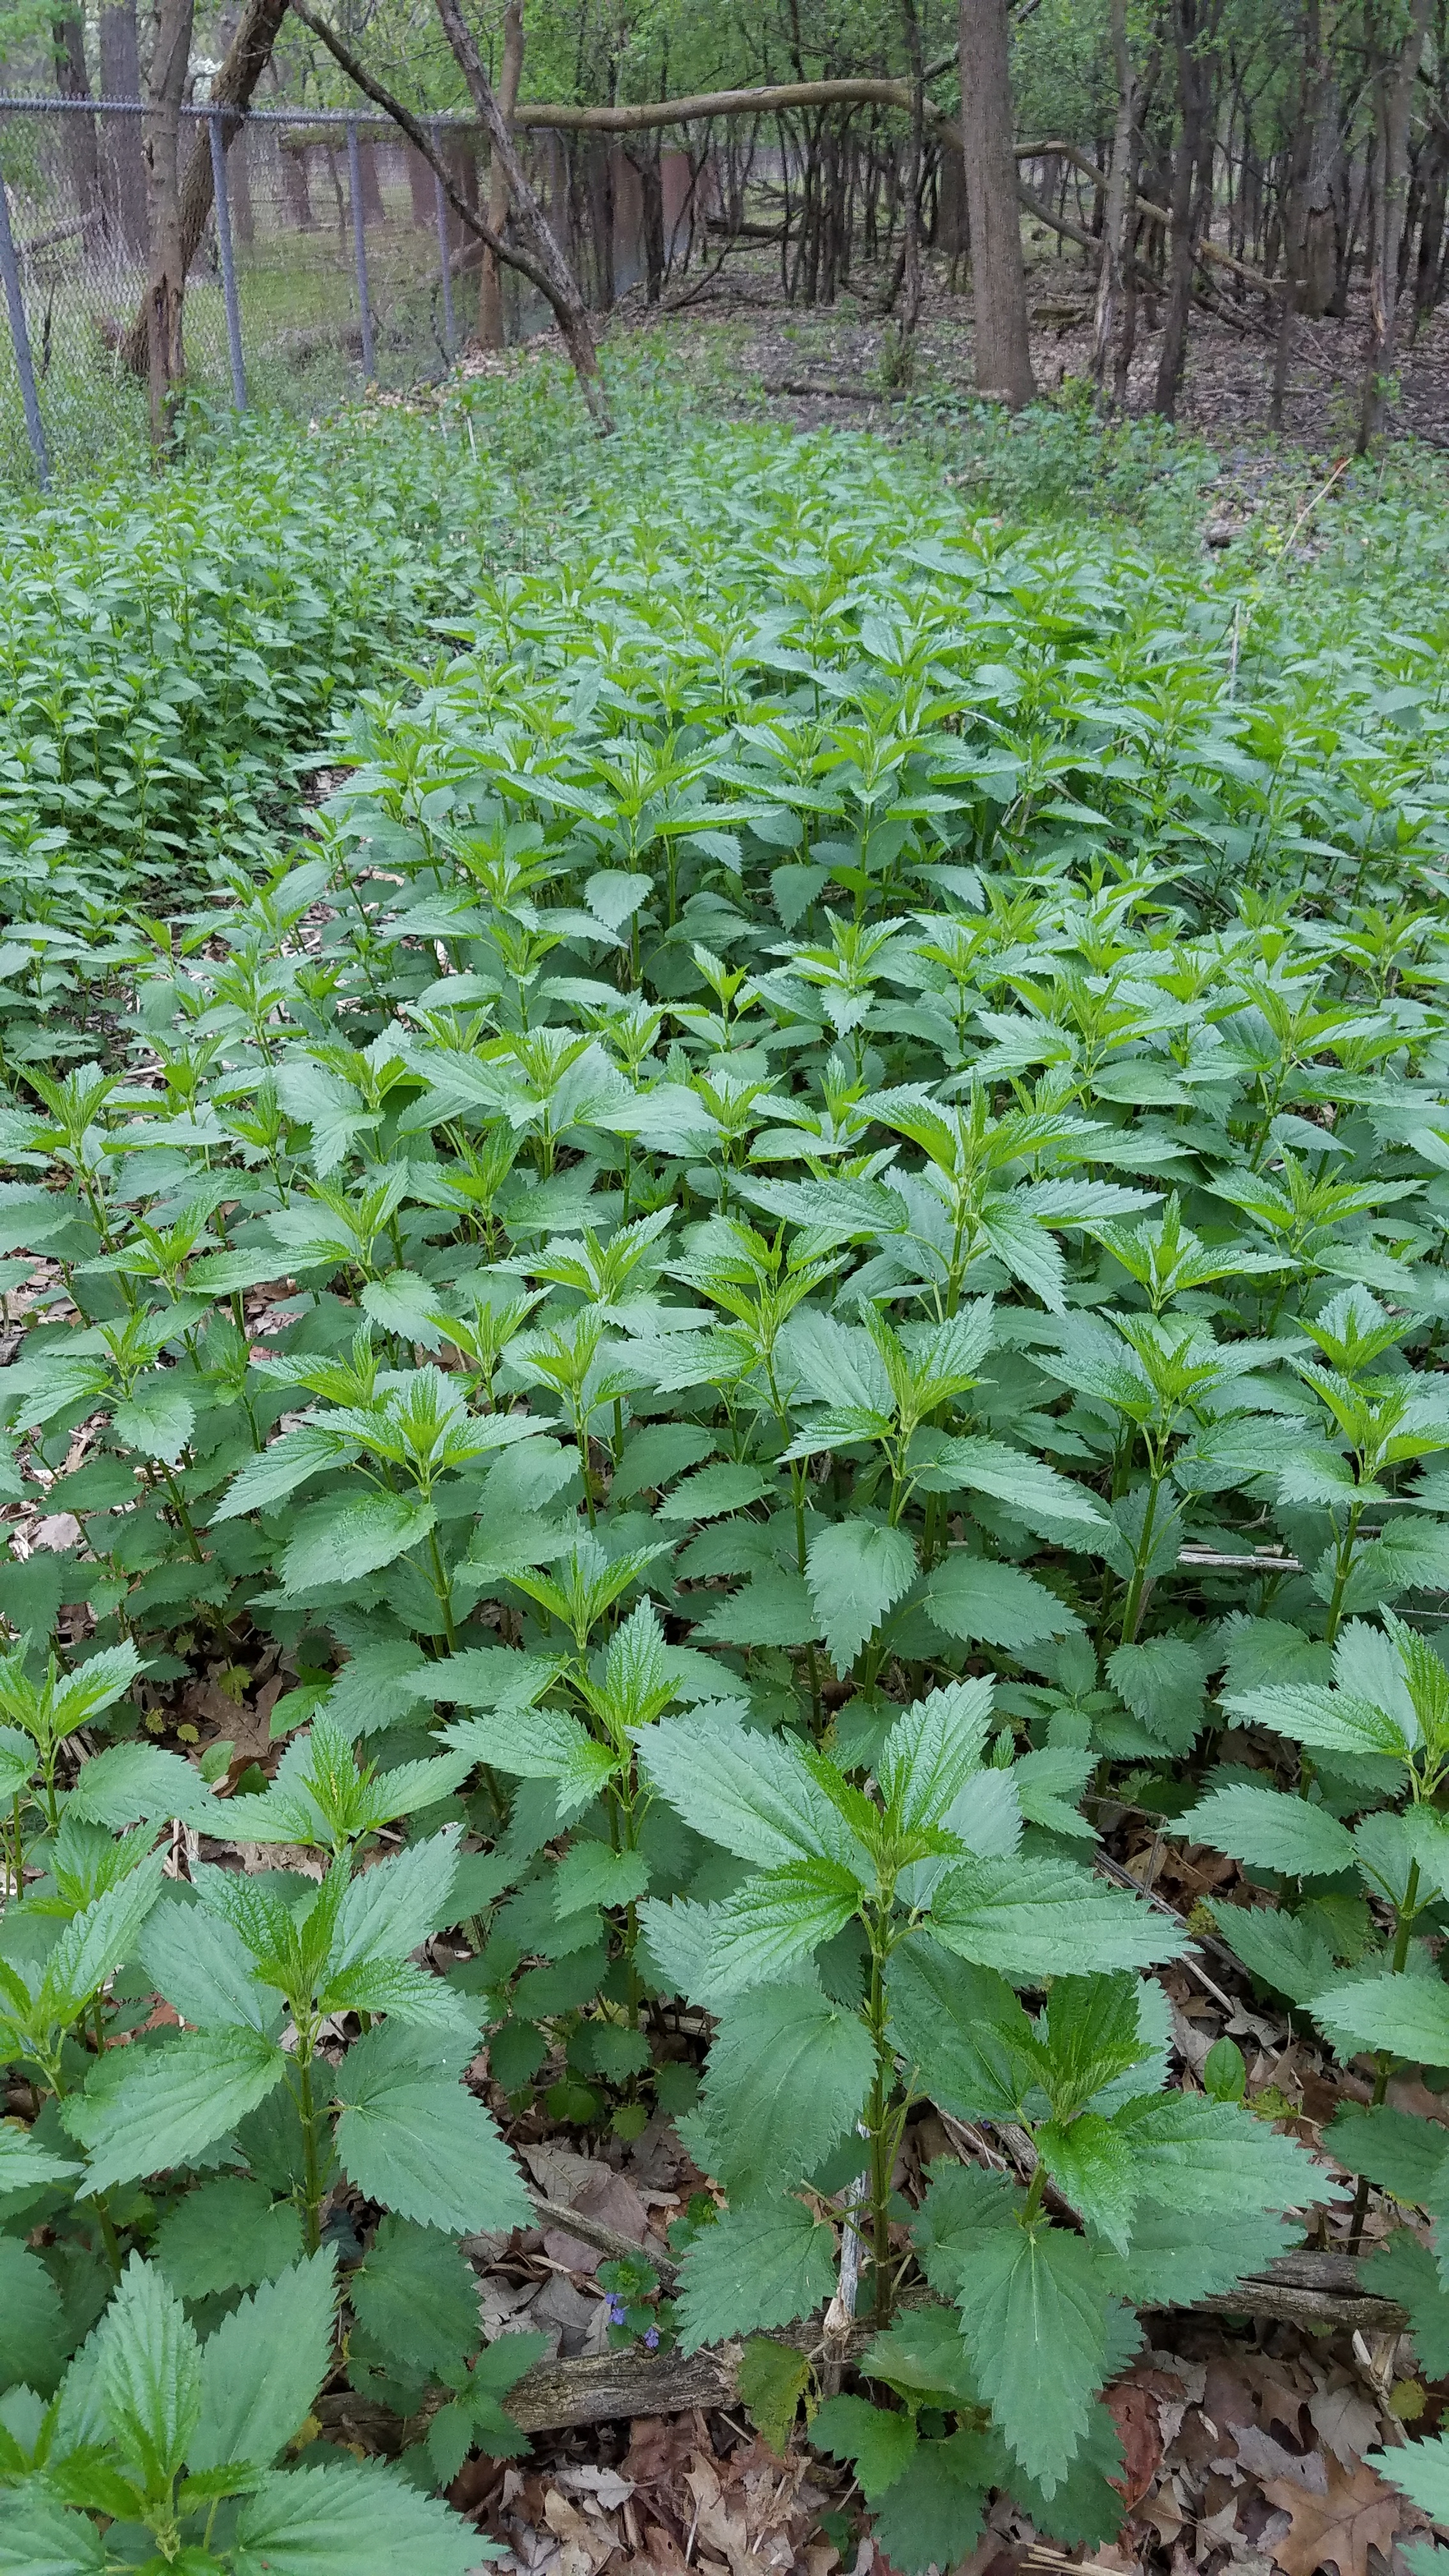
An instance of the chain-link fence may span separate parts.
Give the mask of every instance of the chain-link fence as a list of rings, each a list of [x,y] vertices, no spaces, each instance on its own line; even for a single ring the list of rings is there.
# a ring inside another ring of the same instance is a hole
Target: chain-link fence
[[[369,380],[397,389],[439,375],[476,325],[482,267],[477,243],[448,204],[434,170],[388,121],[336,112],[254,108],[244,119],[204,104],[182,110],[182,165],[197,142],[210,152],[215,185],[212,215],[187,280],[184,326],[188,381],[220,400],[314,416]],[[148,386],[127,345],[147,287],[149,240],[140,101],[0,98],[0,278],[9,330],[0,328],[0,479],[11,483],[88,470],[146,442]],[[649,253],[645,184],[633,161],[595,138],[543,133],[528,138],[532,181],[596,305],[607,305],[644,277]],[[666,272],[686,265],[714,190],[708,164],[683,152],[663,152],[658,159],[654,253]],[[477,127],[458,119],[436,119],[431,137],[465,203],[487,205],[487,152]],[[505,333],[514,340],[548,325],[549,310],[514,272],[504,272]]]

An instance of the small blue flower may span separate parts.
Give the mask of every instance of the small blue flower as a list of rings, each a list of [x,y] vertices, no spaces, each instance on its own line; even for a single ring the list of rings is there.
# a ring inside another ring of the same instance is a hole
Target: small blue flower
[[[659,2332],[657,2327],[650,2327],[643,2339],[645,2348],[650,2351],[656,2350],[659,2344]]]
[[[625,2304],[618,2295],[610,2293],[607,2303],[609,2323],[617,2326],[623,2322],[625,2313]]]

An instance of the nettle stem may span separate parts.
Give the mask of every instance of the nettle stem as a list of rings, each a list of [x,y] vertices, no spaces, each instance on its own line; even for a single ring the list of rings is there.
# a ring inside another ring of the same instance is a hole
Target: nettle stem
[[[868,2103],[866,2124],[870,2147],[870,2175],[873,2314],[879,2328],[889,2323],[893,2299],[889,2204],[896,2128],[890,2117],[891,2098],[895,2088],[895,2058],[886,2035],[885,1946],[878,1932],[872,1928],[870,1983],[866,2016],[875,2052],[875,2074]]]
[[[1140,1540],[1137,1548],[1122,1617],[1121,1642],[1127,1644],[1134,1642],[1141,1615],[1162,1486],[1166,1476],[1164,1471],[1154,1474],[1150,1484]]]
[[[1415,1860],[1410,1863],[1403,1899],[1397,1910],[1395,1937],[1391,1960],[1391,1974],[1402,1974],[1405,1970],[1414,1919],[1417,1915],[1420,1880],[1419,1863]],[[1369,2177],[1365,2174],[1358,2178],[1350,2219],[1349,2252],[1358,2254],[1367,2213]],[[1393,2061],[1392,2051],[1380,2051],[1376,2059],[1376,2071],[1371,2107],[1377,2109],[1385,2102]]]
[[[1028,2188],[1026,2201],[1021,2212],[1021,2223],[1024,2227],[1032,2224],[1039,2214],[1043,2204],[1047,2175],[1045,2162],[1039,2157]]]
[[[297,2064],[297,2100],[302,2129],[304,2170],[304,2242],[307,2253],[316,2253],[320,2246],[320,2217],[322,2197],[321,2164],[318,2142],[318,2115],[314,2095],[310,2034],[299,2033]]]
[[[452,1609],[451,1583],[442,1558],[435,1527],[428,1533],[432,1571],[432,1585],[438,1599],[443,1620],[445,1637],[450,1653],[456,1651],[456,1632]]]
[[[1330,1599],[1325,1629],[1325,1642],[1334,1644],[1342,1615],[1344,1597],[1353,1564],[1358,1529],[1364,1507],[1362,1501],[1356,1501],[1350,1508],[1346,1527],[1338,1548],[1333,1589]]]

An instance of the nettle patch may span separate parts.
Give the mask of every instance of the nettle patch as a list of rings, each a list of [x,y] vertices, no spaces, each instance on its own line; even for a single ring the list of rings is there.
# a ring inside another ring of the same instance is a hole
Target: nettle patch
[[[610,2335],[652,2349],[746,2339],[740,2382],[760,2424],[848,2461],[895,2567],[958,2561],[1004,2488],[1059,2542],[1100,2544],[1121,2521],[1120,2446],[1101,2394],[1143,2342],[1140,2311],[1224,2292],[1307,2234],[1372,2256],[1431,2373],[1449,2358],[1436,2226],[1449,2212],[1441,2131],[1385,2102],[1396,2065],[1446,2069],[1449,1492],[1444,1263],[1449,1077],[1438,888],[1437,700],[1422,672],[1413,750],[1365,683],[1355,744],[1299,739],[1277,700],[1234,702],[1226,653],[1173,621],[1188,594],[1148,568],[895,522],[862,468],[851,535],[808,457],[793,496],[715,495],[689,564],[637,540],[497,587],[467,651],[413,708],[364,712],[313,854],[243,902],[198,910],[132,984],[116,1039],[60,1075],[15,1073],[0,1216],[22,1327],[0,1391],[15,1545],[0,1575],[6,1901],[0,1935],[1,2566],[464,2571],[489,2549],[438,2497],[471,2452],[523,2449],[506,2404],[539,2339],[483,2340],[466,2242],[534,2223],[510,2134],[529,2121],[624,2143],[671,2118],[700,2180],[672,2235],[670,2297],[644,2258],[605,2267]],[[1231,2042],[1189,2075],[1159,1975],[1205,1933],[1367,2075],[1316,2158],[1245,2091]],[[1215,1899],[1188,1918],[1132,1889],[1099,1838],[1127,1812],[1221,1858]],[[390,2409],[411,2445],[390,2465],[315,2438],[324,2388]],[[1437,2443],[1393,2455],[1392,2474],[1432,2514],[1446,2473]],[[949,2143],[907,2192],[902,2145],[926,2115]],[[250,1743],[214,1715],[284,1674]]]

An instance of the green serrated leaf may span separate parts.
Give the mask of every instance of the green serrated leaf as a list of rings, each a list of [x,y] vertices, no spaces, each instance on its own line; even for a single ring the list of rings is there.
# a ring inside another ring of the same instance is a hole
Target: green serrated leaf
[[[1030,2055],[1031,2025],[1005,1978],[953,1955],[922,1932],[903,1941],[891,1958],[887,1982],[890,2037],[908,2072],[912,2086],[961,2119],[1018,2119],[1024,2094],[1033,2080]]]
[[[999,1971],[1019,1984],[1043,1984],[1049,1977],[1150,1966],[1180,1954],[1185,1935],[1135,1898],[1118,1894],[1070,1863],[1046,1859],[1029,1861],[975,1860],[949,1869],[932,1900],[931,1929],[938,1941],[958,1956]]]
[[[737,2394],[749,2417],[769,2448],[779,2456],[785,2454],[801,2400],[811,2377],[809,2357],[790,2345],[756,2334],[745,2340],[736,2375]]]
[[[801,2202],[786,2197],[732,2209],[700,2233],[686,2253],[680,2272],[676,2317],[682,2350],[692,2352],[707,2344],[809,2316],[831,2295],[835,2276],[835,2241],[832,2229],[814,2220]]]
[[[218,2326],[201,2350],[201,2411],[188,2457],[194,2470],[207,2470],[242,2461],[266,2468],[301,2426],[332,2364],[336,2250],[328,2246],[301,2259],[247,2297]]]
[[[292,2203],[274,2200],[264,2183],[229,2175],[203,2184],[189,2192],[167,2213],[151,2244],[151,2257],[183,2300],[198,2300],[235,2287],[250,2288],[283,2272],[301,2254],[301,2221]]]
[[[946,1636],[1014,1651],[1037,1642],[1081,1633],[1081,1620],[1040,1583],[1017,1567],[970,1555],[955,1547],[927,1579],[920,1603],[933,1625]]]
[[[301,1524],[284,1553],[281,1570],[281,1591],[293,1599],[323,1589],[348,1586],[363,1576],[387,1566],[428,1536],[436,1521],[433,1509],[399,1494],[374,1496],[355,1502],[324,1503],[303,1514]]]
[[[133,2253],[95,2335],[96,2384],[102,2416],[111,2439],[148,2494],[164,2492],[188,2456],[203,2405],[200,2348],[180,2302],[160,2272]]]
[[[821,1634],[838,1672],[847,1671],[888,1610],[910,1586],[916,1575],[916,1550],[908,1531],[858,1519],[831,1524],[811,1542],[807,1563],[807,1579]]]
[[[253,2029],[236,2029],[183,2033],[153,2052],[116,2051],[103,2058],[89,2079],[84,2094],[68,2096],[62,2109],[66,2125],[90,2156],[85,2188],[93,2193],[147,2174],[192,2163],[271,2092],[283,2077],[287,2060],[274,2042]]]
[[[735,2200],[782,2189],[809,2173],[857,2120],[873,2073],[874,2059],[869,2035],[859,2018],[808,1985],[761,1988],[724,2008],[709,2059],[699,2113],[690,2117],[710,2137],[712,2167]]]
[[[873,2532],[881,2551],[907,2576],[926,2576],[927,2569],[954,2567],[970,2554],[981,2534],[994,2461],[980,2434],[960,2429],[946,2438],[921,2441],[913,2456],[909,2471],[887,2489],[874,2513]]]
[[[1334,1876],[1355,1864],[1353,1837],[1327,1810],[1301,1798],[1246,1785],[1219,1789],[1177,1820],[1175,1828],[1194,1842],[1206,1844],[1254,1866],[1301,1877]]]
[[[241,2509],[232,2557],[235,2576],[395,2576],[401,2567],[411,2576],[468,2576],[486,2558],[500,2553],[466,2522],[382,2463],[332,2459],[319,2465],[270,2475]]]
[[[477,2282],[454,2242],[436,2229],[390,2215],[382,2220],[363,2263],[349,2278],[348,2298],[359,2323],[388,2357],[433,2376],[452,2375],[476,2349],[481,2337]]]
[[[436,2055],[419,2055],[412,2033],[391,2025],[368,2033],[352,2047],[336,2075],[336,2091],[342,2106],[336,2133],[338,2156],[350,2179],[372,2200],[423,2225],[463,2234],[532,2224],[532,2206],[515,2165],[484,2106],[438,2064]]]
[[[836,2395],[819,2407],[811,2426],[812,2445],[852,2464],[867,2503],[875,2505],[890,2487],[913,2470],[919,2444],[912,2414],[892,2411],[851,2395]]]

